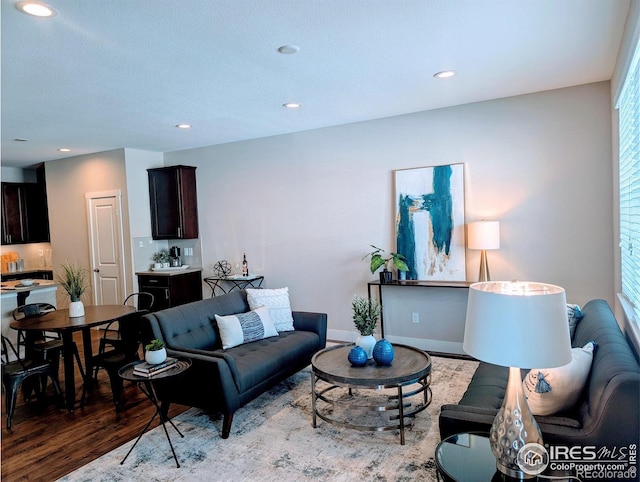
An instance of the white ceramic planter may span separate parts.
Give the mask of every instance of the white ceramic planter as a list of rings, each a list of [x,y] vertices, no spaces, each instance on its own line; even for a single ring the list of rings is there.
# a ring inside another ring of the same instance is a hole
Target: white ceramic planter
[[[85,314],[83,302],[81,301],[71,301],[69,307],[69,317],[81,317]]]
[[[155,365],[161,363],[165,361],[167,357],[167,353],[165,348],[158,350],[150,350],[146,351],[145,356],[145,360],[147,363]]]
[[[367,354],[368,359],[371,359],[373,356],[373,350],[376,343],[376,339],[373,335],[369,335],[365,336],[359,335],[355,342],[355,345],[359,346],[364,349]]]

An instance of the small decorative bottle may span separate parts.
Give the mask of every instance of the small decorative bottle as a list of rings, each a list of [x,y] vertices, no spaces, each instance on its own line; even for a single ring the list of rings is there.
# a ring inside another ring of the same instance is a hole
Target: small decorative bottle
[[[246,259],[246,255],[247,254],[243,253],[242,270],[242,276],[247,277],[249,276],[248,264]]]

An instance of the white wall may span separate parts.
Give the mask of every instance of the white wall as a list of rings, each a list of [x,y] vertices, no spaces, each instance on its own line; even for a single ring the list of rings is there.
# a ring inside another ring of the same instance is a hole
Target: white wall
[[[51,242],[54,271],[58,270],[60,265],[66,261],[77,260],[86,268],[90,267],[90,248],[85,193],[113,190],[122,190],[123,222],[123,235],[125,240],[130,239],[126,181],[123,149],[73,157],[46,163],[45,168],[49,214]],[[65,307],[69,301],[62,290],[58,290],[58,306]],[[125,252],[127,271],[131,265],[130,253]],[[89,293],[82,300],[87,304],[92,304],[92,297]],[[126,272],[127,286],[131,286],[131,272]]]
[[[181,164],[197,166],[198,197],[204,274],[208,275],[215,260],[226,259],[234,263],[246,252],[251,271],[264,274],[266,287],[290,287],[293,309],[328,312],[331,335],[346,339],[353,332],[350,305],[353,294],[366,295],[366,282],[372,280],[367,261],[361,261],[371,244],[394,250],[393,197],[393,170],[456,163],[465,163],[466,222],[482,219],[501,220],[502,248],[489,254],[492,279],[523,279],[553,283],[565,287],[569,301],[581,304],[592,298],[602,298],[613,304],[614,292],[611,148],[611,107],[609,82],[588,85],[262,139],[167,153],[164,157],[166,165]],[[479,253],[467,253],[467,276],[470,281],[477,278]]]

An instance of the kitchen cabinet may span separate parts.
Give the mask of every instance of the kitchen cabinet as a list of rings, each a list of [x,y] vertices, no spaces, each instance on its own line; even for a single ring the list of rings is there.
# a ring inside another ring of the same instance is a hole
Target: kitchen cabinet
[[[1,226],[2,232],[1,239],[3,245],[14,244],[20,244],[50,241],[46,190],[43,183],[18,183],[2,182],[2,222]]]
[[[154,297],[154,303],[151,308],[151,311],[156,311],[184,304],[195,301],[202,300],[203,296],[202,291],[202,285],[201,270],[171,270],[173,271],[143,272],[137,272],[138,279],[139,291],[151,293]]]
[[[164,168],[148,169],[152,236],[155,240],[174,239],[193,239],[199,236],[196,188],[195,167],[178,165]]]

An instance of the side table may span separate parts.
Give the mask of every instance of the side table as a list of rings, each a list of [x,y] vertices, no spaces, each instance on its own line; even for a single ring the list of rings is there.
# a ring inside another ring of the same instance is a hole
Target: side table
[[[184,436],[170,419],[162,413],[154,385],[156,382],[179,376],[183,373],[190,367],[192,363],[190,359],[180,358],[172,368],[150,377],[140,376],[134,373],[134,368],[140,361],[133,362],[121,368],[117,373],[122,379],[137,383],[141,390],[156,408],[155,412],[140,434],[135,442],[121,462],[121,466],[133,450],[144,434],[149,428],[156,416],[159,416],[162,425],[178,468],[181,468],[173,446],[165,423],[168,421],[183,439]]]
[[[214,276],[210,277],[205,277],[204,280],[212,290],[211,297],[217,296],[219,294],[225,294],[235,289],[256,288],[260,288],[265,277],[261,275],[251,275],[249,276],[238,276],[218,277]]]
[[[496,470],[496,460],[491,450],[488,434],[478,433],[462,433],[447,437],[438,444],[435,451],[435,458],[438,479],[447,482],[515,482],[521,479],[509,477]],[[571,481],[577,480],[565,472],[551,471],[547,468],[543,474],[552,474],[554,481]],[[542,475],[540,477],[534,476],[527,481],[549,481]]]

